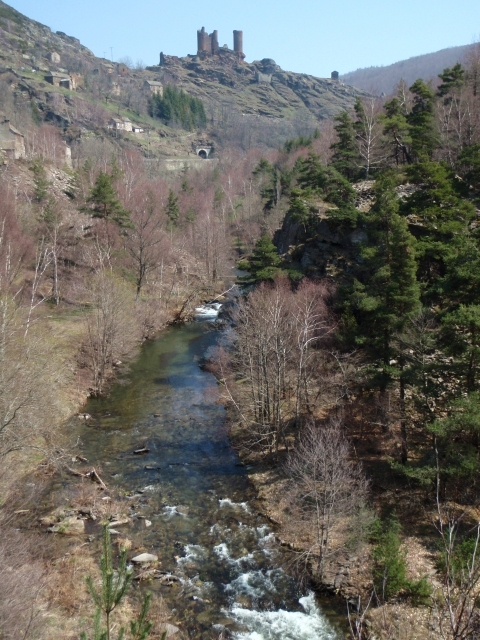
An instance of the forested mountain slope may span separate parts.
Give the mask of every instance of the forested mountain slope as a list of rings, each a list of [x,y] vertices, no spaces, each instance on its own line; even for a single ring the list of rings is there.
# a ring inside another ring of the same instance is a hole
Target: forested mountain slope
[[[287,465],[256,479],[262,495],[293,550],[316,557],[313,573],[322,584],[359,599],[354,638],[478,638],[480,614],[476,597],[480,583],[478,508],[480,361],[479,357],[480,297],[478,282],[480,251],[480,110],[476,68],[473,62],[465,68],[458,64],[441,72],[436,92],[420,79],[385,102],[358,101],[353,114],[344,112],[334,119],[335,139],[328,159],[315,150],[316,142],[291,144],[257,166],[266,219],[282,210],[283,224],[272,236],[265,232],[242,265],[258,285],[236,317],[236,337],[228,367],[221,362],[232,410],[240,426],[236,438],[264,462],[285,456]],[[377,519],[365,528],[365,476]],[[317,517],[328,501],[328,517]],[[349,526],[356,542],[344,537]]]

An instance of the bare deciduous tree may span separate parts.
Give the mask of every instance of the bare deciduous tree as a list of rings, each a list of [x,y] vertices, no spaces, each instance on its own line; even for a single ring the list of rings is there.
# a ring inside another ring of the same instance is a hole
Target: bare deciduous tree
[[[384,148],[383,139],[383,133],[380,115],[382,106],[380,100],[376,98],[370,98],[368,99],[359,99],[356,104],[355,109],[357,117],[355,124],[356,136],[359,154],[363,165],[364,177],[367,181],[370,176],[372,169],[378,168],[385,160],[388,154]]]
[[[38,560],[38,540],[29,539],[26,535],[13,528],[8,529],[2,528],[2,540],[0,544],[0,637],[4,640],[38,640],[45,637],[43,633],[45,627],[44,604],[40,598],[47,581],[46,573],[41,561]]]
[[[92,304],[93,308],[85,314],[85,336],[82,352],[84,365],[91,371],[93,377],[92,392],[95,396],[101,394],[109,375],[111,368],[118,359],[131,352],[138,343],[140,330],[135,319],[135,307],[134,298],[128,286],[116,279],[110,271],[101,268],[93,277],[92,286],[93,297]]]
[[[291,480],[289,502],[291,514],[290,527],[306,541],[305,550],[299,554],[299,561],[310,567],[320,578],[324,578],[328,562],[341,550],[345,549],[346,532],[356,526],[355,517],[360,515],[367,499],[368,491],[368,483],[359,465],[351,459],[351,448],[343,435],[341,424],[332,421],[322,425],[311,422],[303,429],[295,450],[290,456],[287,465],[287,472]]]
[[[156,270],[161,263],[163,257],[162,244],[166,239],[164,231],[165,221],[158,208],[153,194],[148,191],[142,197],[137,199],[131,214],[134,227],[128,233],[127,248],[135,267],[137,296],[139,296],[149,274]]]
[[[461,548],[460,527],[466,513],[456,514],[441,504],[440,493],[440,475],[437,449],[437,489],[436,500],[438,519],[435,526],[440,536],[444,568],[443,584],[439,596],[434,600],[438,633],[443,640],[476,640],[480,631],[480,610],[478,606],[478,591],[480,584],[480,522],[476,523],[470,530],[469,542],[468,546]]]

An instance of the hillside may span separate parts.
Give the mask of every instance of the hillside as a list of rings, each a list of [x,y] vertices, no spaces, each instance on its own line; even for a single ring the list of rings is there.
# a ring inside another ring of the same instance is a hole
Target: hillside
[[[364,93],[337,81],[284,71],[270,59],[247,63],[223,48],[218,55],[208,57],[192,56],[179,58],[162,54],[162,65],[136,69],[95,57],[78,39],[60,32],[53,33],[49,28],[27,18],[0,1],[0,80],[3,90],[0,99],[0,108],[20,131],[27,124],[33,109],[36,120],[51,122],[62,129],[69,144],[88,131],[104,130],[112,116],[128,118],[145,131],[128,141],[150,157],[183,156],[190,154],[195,136],[164,125],[161,121],[149,117],[149,99],[152,95],[145,82],[159,82],[164,86],[173,84],[203,101],[207,115],[207,136],[213,136],[217,145],[232,145],[247,149],[253,146],[276,147],[289,137],[311,133],[319,122],[353,106],[356,96]]]
[[[473,45],[466,45],[443,49],[436,52],[414,57],[385,66],[375,66],[356,70],[342,75],[342,81],[359,89],[379,95],[383,93],[387,95],[391,94],[400,80],[403,79],[410,86],[416,79],[421,78],[428,80],[434,78],[447,67],[451,67],[458,62],[462,62]]]

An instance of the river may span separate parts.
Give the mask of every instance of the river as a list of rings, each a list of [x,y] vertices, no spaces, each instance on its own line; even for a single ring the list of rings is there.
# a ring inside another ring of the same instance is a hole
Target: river
[[[132,539],[136,547],[159,556],[162,571],[170,572],[176,579],[170,587],[155,579],[147,588],[161,592],[173,612],[172,620],[193,639],[217,638],[225,627],[237,639],[267,640],[335,640],[346,637],[335,625],[333,610],[327,615],[311,593],[300,591],[287,569],[286,554],[277,545],[269,523],[256,511],[254,496],[245,470],[229,442],[224,409],[217,401],[217,386],[214,377],[200,368],[199,363],[207,351],[217,343],[220,334],[206,321],[168,328],[157,341],[145,344],[126,376],[112,387],[108,397],[90,400],[84,408],[94,419],[80,429],[81,454],[101,470],[106,482],[124,492],[132,525],[122,528],[122,533]],[[144,456],[133,452],[143,447],[149,450]]]

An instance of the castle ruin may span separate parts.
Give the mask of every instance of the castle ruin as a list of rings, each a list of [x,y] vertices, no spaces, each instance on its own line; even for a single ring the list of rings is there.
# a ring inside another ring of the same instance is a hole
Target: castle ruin
[[[233,52],[225,45],[220,48],[218,41],[218,31],[214,30],[210,35],[206,32],[204,26],[202,29],[197,31],[197,56],[204,57],[217,55],[224,51]],[[243,31],[234,30],[233,33],[234,46],[233,53],[237,55],[239,59],[243,60],[245,56],[243,52]]]

